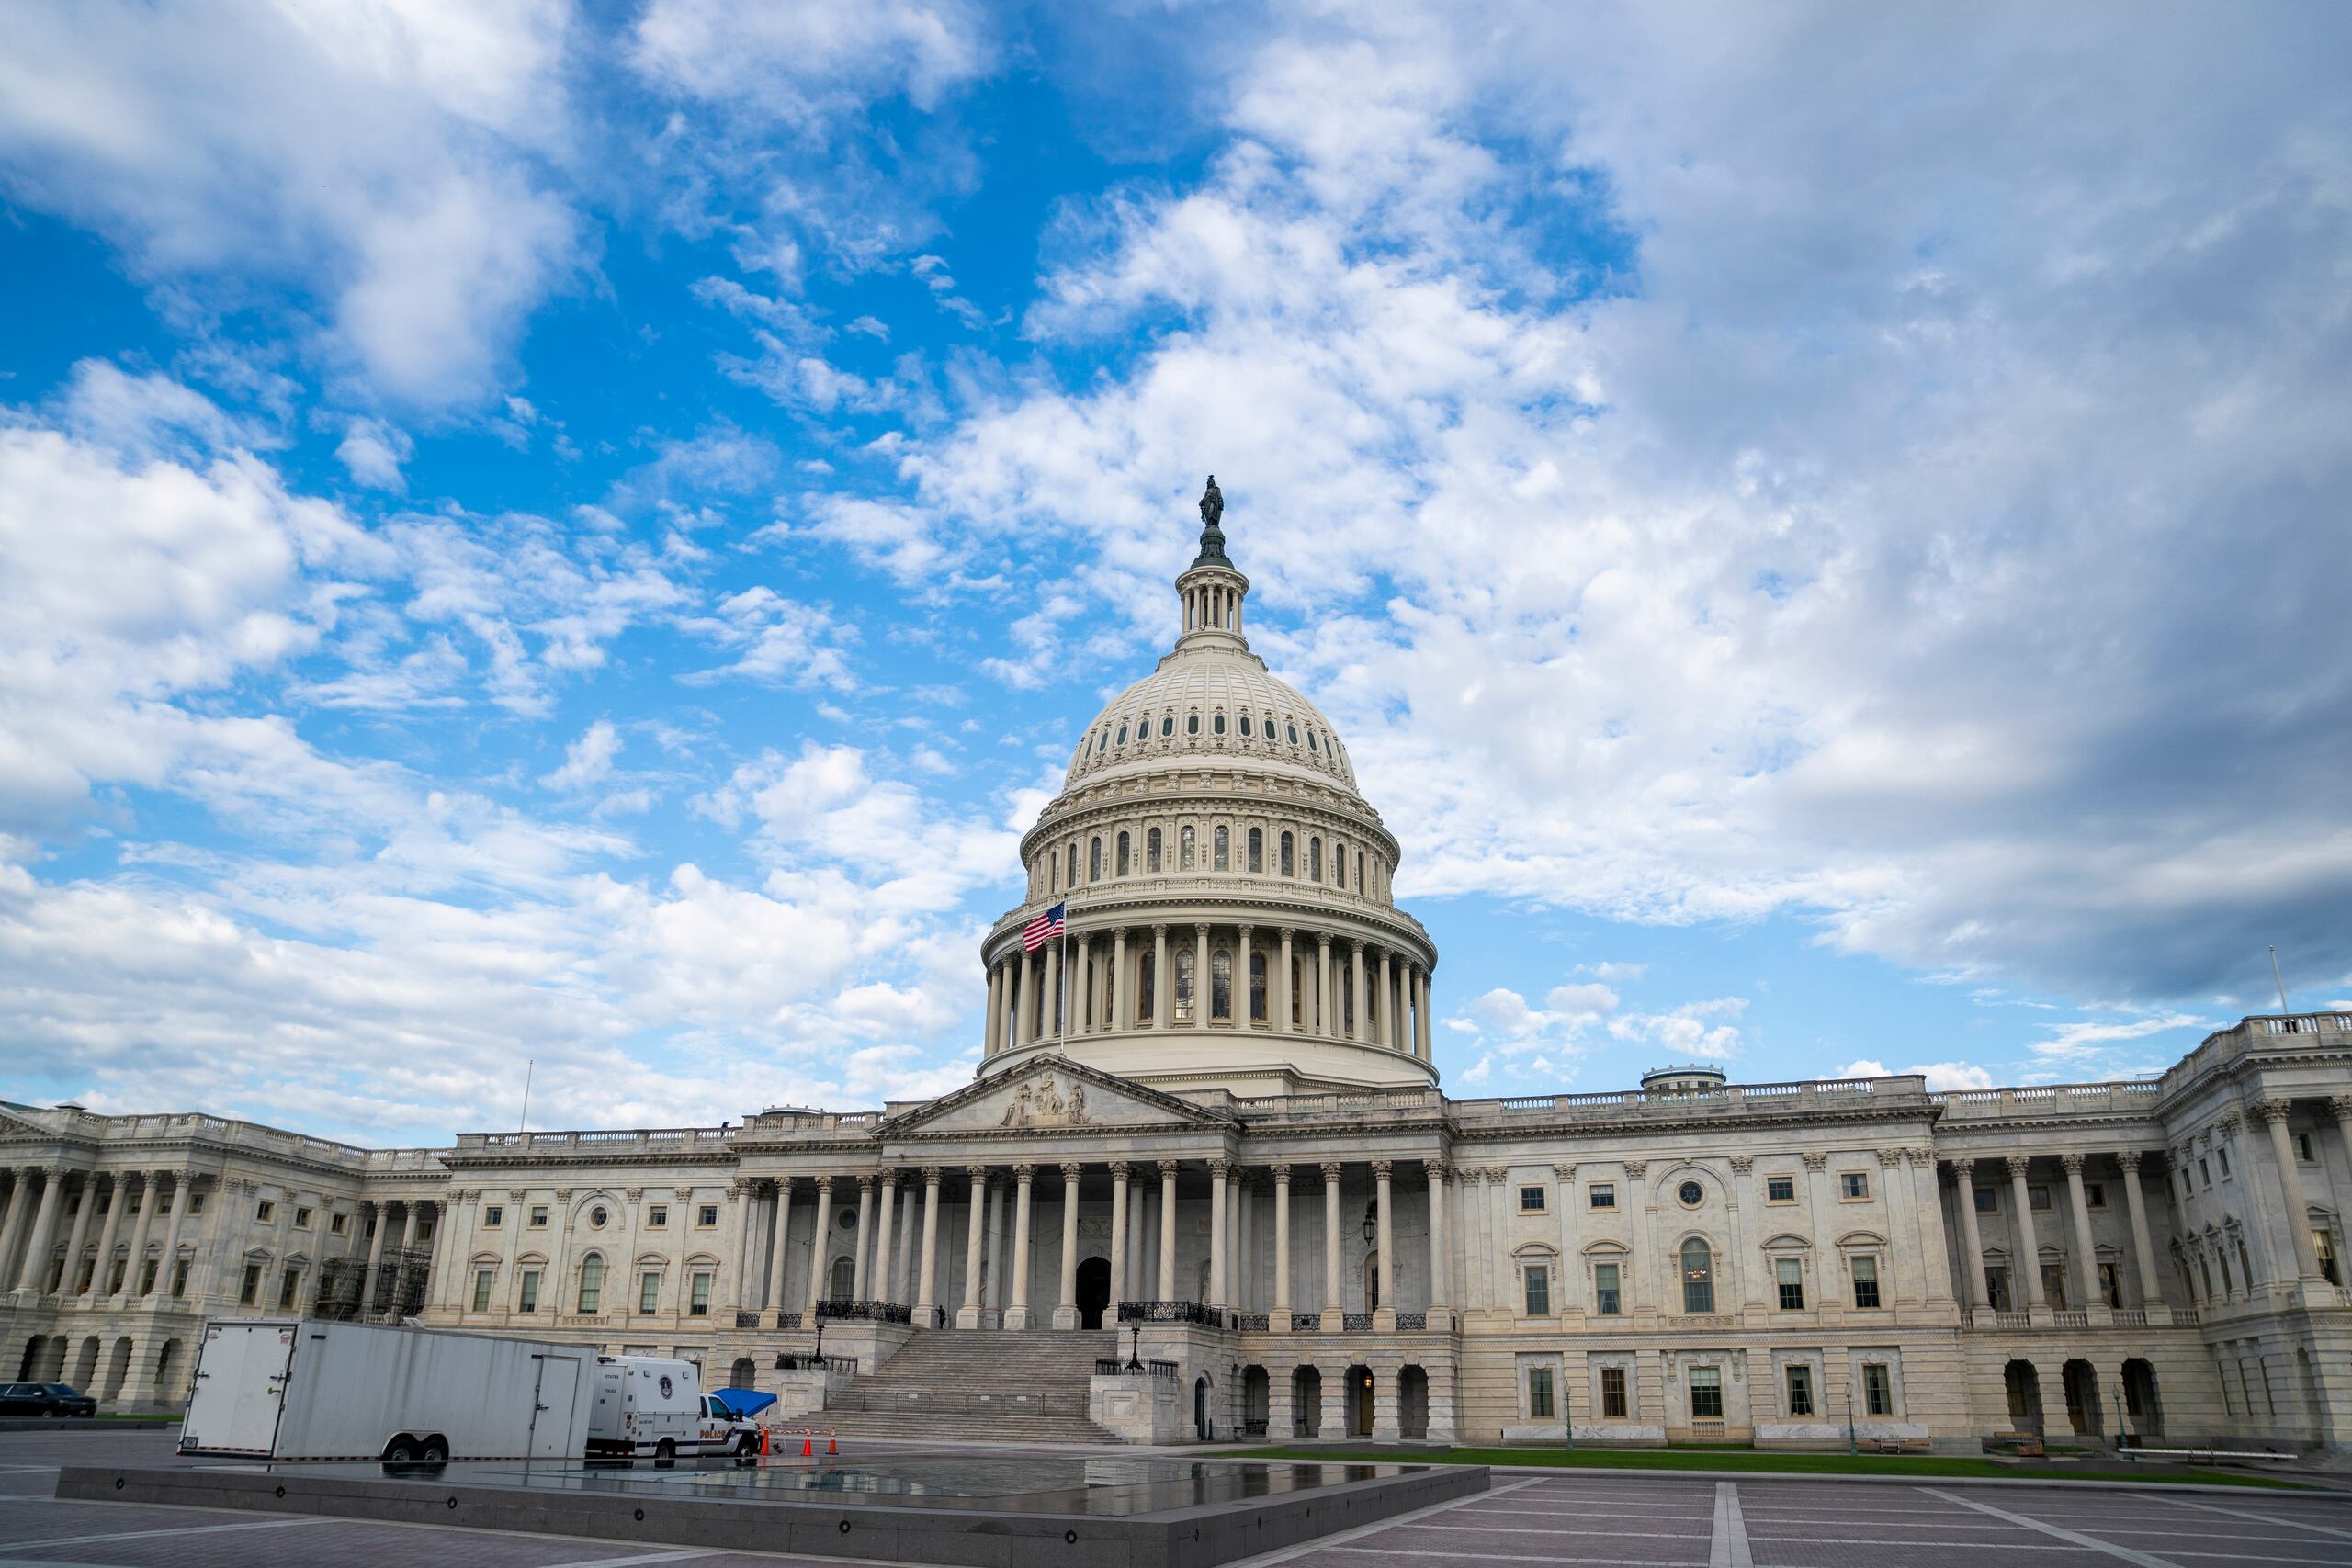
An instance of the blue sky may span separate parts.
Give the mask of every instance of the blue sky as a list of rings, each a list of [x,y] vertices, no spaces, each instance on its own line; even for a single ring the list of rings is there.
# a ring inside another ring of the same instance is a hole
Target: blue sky
[[[1457,1094],[1619,1087],[1663,1060],[1713,1057],[1748,1081],[1923,1067],[1941,1085],[2081,1079],[2160,1069],[2215,1025],[2271,1007],[2272,942],[2299,1010],[2352,997],[2352,664],[2342,649],[2352,194],[2341,11],[2279,6],[2264,19],[2095,6],[1884,17],[1846,9],[1460,7],[691,1],[149,5],[25,6],[0,99],[0,1096],[122,1111],[198,1107],[378,1143],[510,1123],[532,1059],[535,1125],[684,1124],[784,1102],[859,1107],[951,1088],[976,1060],[978,933],[1017,897],[1015,852],[1087,718],[1164,646],[1202,475],[1218,473],[1263,655],[1332,715],[1406,854],[1397,889],[1440,943],[1438,1061]]]

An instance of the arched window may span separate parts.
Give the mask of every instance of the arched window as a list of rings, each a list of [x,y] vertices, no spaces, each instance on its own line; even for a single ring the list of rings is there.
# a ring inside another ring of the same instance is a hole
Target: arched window
[[[1296,727],[1294,723],[1286,725],[1286,728],[1288,743],[1295,747],[1299,744],[1300,737]]]
[[[1160,829],[1154,827],[1148,831],[1146,841],[1146,871],[1149,874],[1159,874],[1162,868],[1162,834]]]
[[[851,1299],[854,1290],[854,1261],[847,1256],[834,1259],[830,1275],[829,1295],[831,1299],[844,1301]]]
[[[1291,1026],[1294,1031],[1303,1030],[1306,1026],[1307,1002],[1306,994],[1306,976],[1311,971],[1307,970],[1303,956],[1294,956],[1291,963],[1290,982],[1291,1013]]]
[[[1172,1021],[1179,1023],[1190,1021],[1193,1015],[1194,954],[1190,948],[1179,950],[1175,958],[1175,993]]]
[[[1221,872],[1229,870],[1229,830],[1226,826],[1220,825],[1215,829],[1213,838],[1213,869]]]
[[[1195,831],[1188,825],[1180,829],[1178,839],[1178,869],[1188,871],[1195,868]]]
[[[1693,1236],[1683,1244],[1680,1253],[1684,1313],[1689,1314],[1711,1314],[1714,1312],[1711,1250],[1704,1240]]]
[[[1307,742],[1308,748],[1311,752],[1319,750],[1317,734],[1311,727],[1307,732]]]
[[[1089,881],[1100,881],[1103,875],[1102,841],[1099,835],[1091,839],[1089,853]]]
[[[1346,887],[1346,873],[1347,849],[1343,840],[1333,840],[1332,867],[1335,886],[1342,889]]]
[[[1323,871],[1322,843],[1319,837],[1311,837],[1308,845],[1308,880],[1319,883]]]
[[[1110,743],[1111,736],[1108,728],[1098,735],[1098,743],[1095,749],[1096,754],[1100,755],[1106,750]]]
[[[1115,739],[1116,744],[1124,746],[1127,740],[1128,728],[1127,723],[1122,722],[1117,728]]]
[[[1295,876],[1294,840],[1292,833],[1285,831],[1279,836],[1279,874],[1286,878]]]
[[[1212,719],[1212,734],[1219,736],[1226,734],[1226,714],[1220,709],[1214,713]]]
[[[1238,716],[1239,734],[1245,739],[1250,738],[1252,734],[1252,728],[1251,717],[1245,712]]]
[[[1115,872],[1119,877],[1129,875],[1131,867],[1130,852],[1130,834],[1123,829],[1115,839]]]
[[[1079,844],[1073,840],[1068,844],[1068,870],[1067,886],[1075,887],[1079,880]]]
[[[1051,892],[1059,890],[1060,864],[1060,857],[1049,853],[1046,859],[1046,867],[1047,871],[1046,891]]]
[[[580,1280],[577,1312],[585,1314],[600,1312],[601,1291],[605,1267],[604,1260],[599,1254],[591,1253],[583,1259]]]
[[[1356,891],[1361,895],[1368,891],[1365,881],[1365,862],[1363,852],[1359,851],[1356,855],[1355,886]]]
[[[1186,732],[1188,736],[1197,736],[1200,731],[1200,720],[1198,713],[1194,712],[1187,715],[1186,719]]]
[[[1211,1018],[1216,1020],[1229,1020],[1233,1017],[1232,979],[1232,959],[1230,952],[1220,948],[1211,957]]]
[[[1139,953],[1137,966],[1137,990],[1136,1016],[1139,1022],[1148,1023],[1153,1020],[1156,993],[1156,953],[1148,949]]]
[[[1250,1001],[1249,1012],[1250,1020],[1253,1022],[1269,1021],[1267,990],[1268,970],[1266,953],[1253,951],[1251,954],[1250,981]]]
[[[1254,827],[1249,829],[1247,837],[1247,871],[1252,874],[1261,873],[1263,869],[1263,834],[1261,829]]]
[[[1171,715],[1163,716],[1160,726],[1160,734],[1163,739],[1171,737],[1174,731],[1174,718]]]

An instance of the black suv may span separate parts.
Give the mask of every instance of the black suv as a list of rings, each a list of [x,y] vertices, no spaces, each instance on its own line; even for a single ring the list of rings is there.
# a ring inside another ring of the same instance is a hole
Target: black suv
[[[0,1385],[0,1416],[93,1416],[96,1413],[96,1400],[63,1383],[20,1382]]]

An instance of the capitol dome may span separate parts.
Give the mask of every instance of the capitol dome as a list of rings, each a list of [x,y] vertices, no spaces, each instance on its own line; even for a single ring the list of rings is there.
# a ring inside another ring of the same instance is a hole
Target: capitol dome
[[[1211,481],[1198,556],[1176,581],[1181,624],[1172,649],[1088,724],[1072,753],[1064,787],[1023,840],[1028,895],[996,922],[983,945],[989,999],[983,1077],[1050,1051],[1161,1087],[1251,1095],[1432,1085],[1427,987],[1436,954],[1424,929],[1394,904],[1389,888],[1401,848],[1361,794],[1346,750],[1327,717],[1249,650],[1243,613],[1249,581],[1226,554],[1221,499]],[[1067,909],[1067,933],[1033,948],[1029,942],[1057,904]]]

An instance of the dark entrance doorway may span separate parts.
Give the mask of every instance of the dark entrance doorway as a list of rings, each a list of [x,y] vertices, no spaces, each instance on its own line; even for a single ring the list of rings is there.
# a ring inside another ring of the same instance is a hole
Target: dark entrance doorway
[[[1368,1366],[1359,1365],[1350,1368],[1348,1374],[1348,1436],[1370,1437],[1374,1424],[1374,1373]]]
[[[1208,1403],[1209,1384],[1205,1375],[1197,1379],[1194,1386],[1193,1413],[1196,1438],[1204,1441],[1214,1440],[1215,1435],[1211,1426]]]
[[[1075,1282],[1077,1304],[1082,1328],[1098,1329],[1105,1325],[1106,1311],[1110,1303],[1110,1267],[1107,1258],[1097,1257],[1081,1260],[1078,1265]]]

